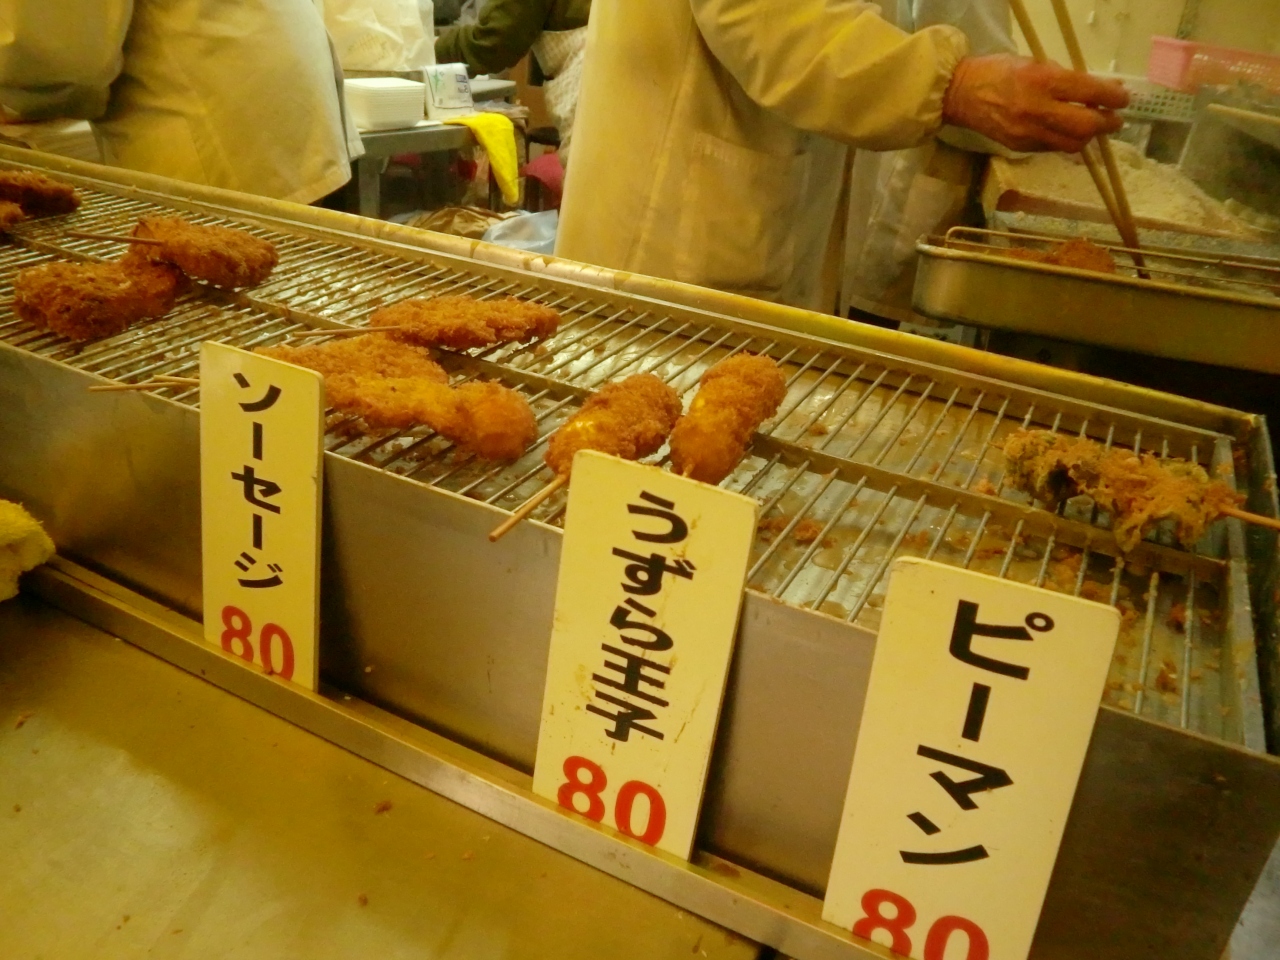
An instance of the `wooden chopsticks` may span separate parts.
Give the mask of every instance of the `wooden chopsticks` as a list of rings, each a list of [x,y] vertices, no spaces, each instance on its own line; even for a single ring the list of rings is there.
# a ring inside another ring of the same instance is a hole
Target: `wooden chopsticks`
[[[1125,187],[1109,139],[1106,135],[1099,135],[1096,142],[1102,159],[1102,167],[1087,144],[1080,155],[1125,246],[1134,251],[1140,250],[1140,241]],[[1087,64],[1069,13],[1064,0],[1051,0],[1073,68],[1079,72],[1088,72]],[[1048,62],[1048,56],[1022,0],[1010,0],[1011,9],[1026,39],[1034,59],[1040,62]],[[1149,279],[1141,253],[1131,252],[1131,256],[1141,278]]]

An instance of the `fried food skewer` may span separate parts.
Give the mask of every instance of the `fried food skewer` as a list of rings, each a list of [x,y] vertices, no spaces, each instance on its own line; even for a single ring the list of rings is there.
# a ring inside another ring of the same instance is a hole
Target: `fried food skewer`
[[[148,242],[133,248],[150,260],[172,263],[188,275],[216,286],[233,289],[258,285],[268,277],[278,262],[278,254],[274,245],[243,230],[211,225],[200,225],[175,217],[142,217],[134,228],[133,236],[143,241],[159,241],[160,246]]]
[[[1240,496],[1222,481],[1212,481],[1201,466],[1182,460],[1162,461],[1153,455],[1121,449],[1107,450],[1094,441],[1061,436],[1045,430],[1020,430],[1010,435],[1004,445],[1009,484],[1046,503],[1050,509],[1075,496],[1086,495],[1112,517],[1112,531],[1122,552],[1131,551],[1152,528],[1165,521],[1173,521],[1178,540],[1186,547],[1193,547],[1216,519],[1230,515],[1270,525],[1269,519],[1238,510]]]
[[[670,437],[672,466],[679,474],[707,483],[718,484],[734,470],[745,454],[748,443],[758,427],[776,413],[787,392],[786,378],[776,362],[766,356],[739,354],[713,365],[701,376],[699,389],[686,415],[679,420]]]
[[[101,263],[49,263],[20,271],[14,281],[14,311],[20,319],[73,340],[81,341],[119,334],[135,322],[164,315],[172,308],[183,281],[182,274],[172,266],[150,262],[130,254],[117,261]]]
[[[42,216],[69,213],[79,208],[80,198],[73,187],[35,171],[19,170],[0,170],[0,201],[7,201],[18,205],[26,216]]]
[[[328,403],[338,409],[360,416],[372,428],[406,429],[422,422],[464,450],[486,459],[517,459],[537,436],[536,421],[527,400],[519,393],[497,383],[471,382],[455,388],[448,383],[448,376],[425,349],[371,334],[313,346],[293,347],[285,345],[261,348],[256,352],[318,371],[324,376]]]
[[[18,223],[26,220],[26,215],[20,205],[14,202],[6,200],[0,200],[0,232],[7,232]]]
[[[655,453],[669,437],[681,413],[680,400],[674,389],[653,374],[637,374],[618,381],[609,383],[589,399],[575,415],[567,420],[550,438],[543,461],[559,475],[571,474],[574,455],[581,449],[590,449],[631,460],[637,460]]]
[[[545,338],[555,333],[560,323],[560,313],[547,306],[510,297],[491,301],[478,301],[468,296],[442,296],[429,299],[415,298],[380,308],[369,317],[370,328],[397,329],[397,338],[421,346],[436,346],[457,350],[491,346],[497,343],[522,342]]]
[[[489,542],[497,542],[515,527],[526,519],[543,503],[569,482],[569,474],[557,475],[557,477],[535,494],[508,518],[488,535]]]
[[[639,374],[608,384],[584,403],[580,410],[566,421],[549,439],[544,461],[556,474],[556,478],[489,534],[490,541],[495,542],[533,512],[536,507],[569,482],[574,457],[579,450],[588,449],[615,455],[624,459],[637,460],[656,452],[671,434],[681,411],[679,396],[668,384],[652,374]]]

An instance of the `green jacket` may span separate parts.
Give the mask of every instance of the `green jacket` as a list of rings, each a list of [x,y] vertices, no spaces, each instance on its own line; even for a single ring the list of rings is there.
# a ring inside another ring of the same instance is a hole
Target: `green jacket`
[[[434,46],[437,63],[465,63],[473,74],[495,73],[515,65],[528,51],[541,32],[577,29],[587,24],[591,0],[489,0],[476,23],[458,27],[447,28],[438,35]]]

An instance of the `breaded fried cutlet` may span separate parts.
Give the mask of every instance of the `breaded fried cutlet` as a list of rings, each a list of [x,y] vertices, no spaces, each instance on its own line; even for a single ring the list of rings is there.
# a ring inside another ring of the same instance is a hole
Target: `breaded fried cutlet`
[[[274,244],[241,230],[218,226],[200,225],[175,217],[143,217],[135,227],[132,236],[163,241],[163,245],[139,244],[134,247],[151,260],[172,263],[188,275],[216,286],[233,289],[258,285],[268,277],[278,262],[278,254]]]
[[[453,391],[456,403],[454,419],[446,428],[435,427],[440,433],[482,458],[501,460],[516,460],[537,437],[537,424],[531,407],[521,394],[498,383],[471,381]]]
[[[0,200],[0,232],[6,232],[18,223],[26,219],[26,215],[19,205],[10,201]]]
[[[424,348],[400,342],[383,335],[370,335],[336,338],[325,343],[300,346],[281,345],[257,348],[257,353],[314,370],[327,377],[344,374],[356,376],[383,378],[423,378],[440,383],[448,383],[446,372],[432,359],[430,352]]]
[[[392,334],[399,339],[425,346],[437,346],[457,350],[488,346],[501,342],[523,342],[547,337],[555,333],[560,321],[560,313],[546,306],[510,297],[491,301],[479,301],[467,296],[445,296],[429,299],[411,299],[378,309],[370,317],[370,327],[391,326],[404,328]]]
[[[536,420],[526,399],[519,393],[497,383],[471,382],[455,389],[449,385],[447,373],[431,359],[428,349],[397,341],[383,335],[366,335],[301,347],[280,346],[259,348],[256,352],[318,371],[325,377],[327,403],[336,409],[362,418],[371,429],[405,429],[423,423],[464,450],[487,459],[517,459],[537,436]]]
[[[181,273],[169,265],[123,260],[105,263],[50,263],[20,271],[14,281],[14,308],[19,318],[74,340],[80,341],[118,334],[142,319],[162,316],[172,308],[182,281]]]
[[[787,393],[786,377],[776,362],[765,356],[739,354],[715,364],[702,375],[698,392],[687,415],[680,419],[670,437],[672,466],[679,473],[707,483],[717,484],[730,474],[745,455],[747,445],[760,424],[775,414]]]
[[[1003,256],[1013,259],[1059,266],[1110,274],[1115,274],[1117,270],[1115,260],[1107,249],[1085,238],[1077,237],[1060,244],[1050,250],[1042,250],[1025,247],[1014,247],[998,251]]]
[[[543,461],[560,476],[570,475],[574,456],[580,449],[589,449],[632,460],[643,458],[657,451],[667,439],[681,414],[681,403],[674,389],[653,374],[638,374],[605,385],[553,434],[549,441]]]
[[[1164,521],[1171,521],[1178,541],[1189,548],[1199,541],[1211,523],[1224,515],[1224,510],[1238,505],[1240,498],[1225,482],[1211,481],[1202,467],[1181,459],[1160,460],[1153,455],[1115,447],[1108,449],[1089,439],[1065,437],[1046,430],[1022,430],[1014,431],[1004,442],[1008,484],[1044,502],[1051,510],[1067,499],[1084,494],[1112,517],[1112,530],[1122,551],[1132,550],[1146,534]]]
[[[18,204],[26,215],[35,217],[68,213],[77,209],[81,203],[74,187],[34,171],[0,170],[0,200]]]

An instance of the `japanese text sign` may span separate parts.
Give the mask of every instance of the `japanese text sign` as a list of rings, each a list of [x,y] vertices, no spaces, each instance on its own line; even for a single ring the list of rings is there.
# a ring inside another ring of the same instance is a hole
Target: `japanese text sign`
[[[822,917],[917,960],[1026,960],[1096,718],[1120,625],[1120,613],[1111,607],[919,559],[904,558],[893,567]]]
[[[756,501],[663,471],[587,450],[575,456],[560,567],[553,632],[534,776],[534,792],[679,857],[689,858],[734,642],[747,563],[755,531]]]
[[[312,690],[317,686],[318,593],[323,383],[318,373],[217,343],[205,342],[201,351],[201,464],[204,639],[268,671]]]

